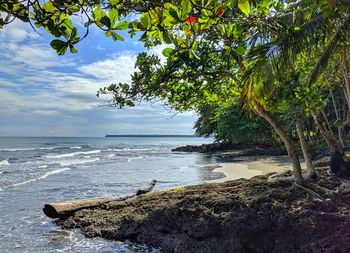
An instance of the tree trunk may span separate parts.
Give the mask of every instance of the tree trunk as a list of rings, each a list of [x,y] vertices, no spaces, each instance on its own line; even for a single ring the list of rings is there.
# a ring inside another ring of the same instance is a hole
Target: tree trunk
[[[320,131],[320,132],[327,144],[329,148],[332,153],[339,152],[340,152],[340,149],[332,135],[330,134],[326,128],[322,119],[317,114],[314,110],[311,110],[312,116],[314,120],[316,125]]]
[[[96,197],[98,198],[93,198],[77,200],[73,200],[62,202],[53,203],[45,204],[43,211],[45,215],[51,218],[56,218],[68,216],[75,212],[79,210],[102,205],[112,201],[116,201],[121,199],[114,198],[102,197]]]
[[[324,110],[323,108],[322,113],[323,121],[325,122],[325,126],[327,130],[331,135],[333,139],[337,139],[336,138],[333,132],[332,127]]]
[[[136,193],[123,196],[118,198],[106,197],[88,198],[90,199],[72,200],[63,202],[51,203],[44,205],[43,211],[48,217],[53,218],[63,218],[69,216],[75,212],[83,209],[96,207],[114,201],[122,201],[141,195],[151,192],[154,187],[156,183],[156,180],[152,180],[148,187],[144,189],[140,189],[136,191]]]
[[[345,148],[346,144],[345,140],[344,139],[344,127],[341,123],[341,125],[338,124],[337,129],[338,133],[338,137],[342,148]],[[334,95],[332,91],[330,91],[330,93],[334,110],[335,111],[336,119],[339,122],[341,119],[341,117],[340,117],[336,102]]]
[[[348,106],[349,111],[350,109],[350,86],[349,69],[349,62],[347,56],[347,50],[345,49],[343,50],[342,61],[342,66],[344,81],[344,91]]]
[[[350,173],[350,163],[344,160],[343,154],[341,149],[337,144],[336,142],[326,130],[322,122],[314,111],[312,111],[312,115],[314,119],[316,124],[330,149],[331,153],[330,168],[333,173],[339,176],[344,175],[349,175]]]
[[[310,132],[314,132],[313,133],[315,132],[314,126],[312,118],[311,120],[308,120],[309,125],[309,127],[307,123],[305,126],[306,130],[306,136],[308,140],[309,144],[310,142],[312,146],[313,145],[315,144],[315,140],[314,139],[310,134]]]
[[[285,131],[269,113],[264,110],[261,106],[257,104],[257,111],[258,115],[266,120],[272,127],[280,137],[282,140],[287,150],[288,154],[292,161],[293,165],[293,173],[296,183],[300,185],[304,183],[304,180],[302,176],[301,169],[300,161],[299,160],[294,143]]]
[[[313,165],[309,146],[305,139],[304,133],[304,129],[302,123],[300,119],[299,118],[296,122],[296,127],[300,143],[301,148],[303,153],[306,165],[307,172],[308,174],[308,178],[313,178],[317,177],[317,174]]]

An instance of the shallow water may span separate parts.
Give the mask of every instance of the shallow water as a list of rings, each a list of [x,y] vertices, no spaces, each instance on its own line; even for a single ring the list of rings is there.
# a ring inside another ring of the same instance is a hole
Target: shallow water
[[[222,176],[213,172],[210,165],[218,162],[219,157],[203,154],[177,153],[171,152],[172,148],[183,145],[192,144],[211,143],[213,139],[191,138],[129,138],[125,137],[113,138],[10,138],[0,137],[0,239],[1,245],[0,252],[149,252],[160,252],[160,250],[148,248],[144,246],[126,242],[113,242],[104,240],[100,238],[88,239],[83,236],[77,231],[72,230],[68,231],[61,229],[42,213],[42,208],[45,203],[73,199],[100,196],[119,196],[132,193],[137,189],[145,187],[153,178],[161,181],[156,185],[155,190],[166,189],[179,186],[202,183],[210,179]]]

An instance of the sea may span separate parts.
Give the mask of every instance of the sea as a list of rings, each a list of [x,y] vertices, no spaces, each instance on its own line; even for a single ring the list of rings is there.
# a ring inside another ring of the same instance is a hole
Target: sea
[[[195,145],[214,142],[212,138],[207,139],[194,137],[141,137],[85,138],[59,137],[55,138],[47,137],[0,137],[0,252],[33,252],[37,253],[60,252],[121,252],[125,253],[136,252],[162,252],[161,250],[129,242],[108,241],[101,238],[87,239],[77,230],[65,230],[56,225],[54,221],[43,214],[42,209],[45,203],[104,196],[117,197],[132,193],[138,189],[146,187],[152,179],[158,180],[155,191],[181,186],[204,183],[209,180],[223,177],[222,173],[213,173],[213,169],[220,161],[220,156],[196,153],[171,152],[173,148],[185,145]]]

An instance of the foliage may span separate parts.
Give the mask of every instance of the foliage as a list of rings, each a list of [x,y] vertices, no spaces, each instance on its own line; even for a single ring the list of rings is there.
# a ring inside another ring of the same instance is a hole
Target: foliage
[[[271,144],[276,145],[278,142],[276,136],[268,125],[262,118],[255,116],[247,116],[241,107],[241,103],[239,101],[235,101],[224,106],[207,105],[199,109],[199,117],[195,125],[196,134],[200,136],[207,136],[214,134],[217,141],[235,144]]]

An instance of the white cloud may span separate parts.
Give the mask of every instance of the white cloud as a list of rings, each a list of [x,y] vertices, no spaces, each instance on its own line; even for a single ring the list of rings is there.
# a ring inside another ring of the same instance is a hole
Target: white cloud
[[[170,48],[174,48],[174,46],[172,45],[163,44],[159,45],[155,47],[151,48],[150,53],[153,54],[157,55],[160,59],[161,63],[165,63],[167,59],[163,54],[163,50],[170,47]]]
[[[15,87],[16,85],[17,84],[8,80],[0,79],[0,88],[1,86],[6,87]]]
[[[70,98],[61,93],[46,93],[42,92],[29,95],[18,94],[11,91],[4,90],[0,90],[0,97],[2,98],[0,101],[0,111],[7,112],[21,112],[29,114],[38,114],[43,115],[46,110],[46,115],[59,113],[63,111],[79,111],[88,110],[97,107],[98,103],[91,101],[87,101],[83,102],[78,99]]]
[[[65,58],[59,56],[55,54],[53,50],[49,48],[45,45],[39,44],[34,44],[30,42],[23,44],[11,42],[2,42],[0,39],[0,48],[5,48],[8,50],[0,51],[0,60],[1,68],[0,72],[19,75],[26,72],[36,72],[39,70],[44,70],[53,67],[74,66],[73,62]]]
[[[12,87],[11,84],[17,81],[16,91],[0,90],[0,95],[3,99],[0,102],[0,110],[19,111],[35,114],[45,115],[47,110],[48,115],[54,114],[60,111],[83,111],[95,109],[100,105],[104,103],[104,101],[96,97],[97,90],[102,87],[107,86],[113,82],[117,83],[122,82],[130,82],[130,76],[134,71],[134,67],[136,59],[136,55],[129,52],[125,52],[110,58],[77,67],[72,67],[73,71],[69,73],[51,69],[50,67],[64,65],[64,58],[59,58],[50,51],[43,51],[37,50],[38,45],[21,45],[13,44],[10,51],[6,56],[8,61],[17,64],[7,64],[7,67],[0,69],[0,75],[1,72],[9,74],[14,78],[11,82],[3,78],[0,83]],[[149,109],[149,105],[130,109],[137,111]],[[156,109],[150,109],[154,111],[159,110],[165,112],[159,107]],[[20,52],[13,52],[18,48]],[[18,63],[24,64],[20,67]],[[14,56],[10,58],[12,52]],[[30,89],[28,93],[28,86]]]
[[[83,73],[94,77],[99,80],[117,83],[122,82],[122,83],[131,81],[130,75],[136,70],[134,68],[136,60],[136,55],[127,52],[114,57],[113,58],[95,62],[91,64],[85,65],[78,68],[79,71]]]
[[[19,20],[15,19],[12,23],[8,24],[5,28],[0,31],[0,40],[3,40],[9,42],[22,42],[28,39],[31,39],[40,37],[40,35],[33,30],[28,23],[25,23]]]
[[[26,135],[102,135],[109,133],[191,133],[194,119],[192,113],[172,118],[175,113],[163,108],[160,104],[150,105],[146,103],[132,109],[119,110],[101,107],[104,101],[96,97],[96,90],[112,83],[130,82],[130,76],[135,70],[136,53],[125,50],[117,54],[110,54],[109,57],[88,62],[79,55],[74,57],[70,55],[62,57],[56,55],[48,45],[48,41],[37,40],[33,42],[34,35],[21,25],[13,24],[13,30],[5,28],[0,35],[0,46],[7,49],[0,51],[0,112],[2,116],[0,120],[0,135],[9,135],[20,132]],[[156,47],[153,52],[161,57],[164,47]]]

